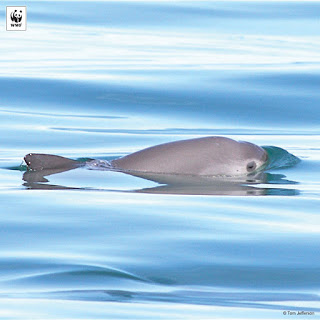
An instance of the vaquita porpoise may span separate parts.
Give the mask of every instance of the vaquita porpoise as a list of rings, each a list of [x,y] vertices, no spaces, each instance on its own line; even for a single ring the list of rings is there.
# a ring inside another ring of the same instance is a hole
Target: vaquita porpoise
[[[268,161],[268,156],[266,151],[262,148],[252,143],[243,141],[237,141],[224,137],[212,136],[207,137],[171,142],[158,145],[144,149],[106,163],[110,170],[122,171],[128,173],[142,172],[147,173],[186,175],[215,176],[236,176],[247,175],[263,169]],[[78,161],[54,155],[30,153],[24,158],[29,170],[36,171],[51,169],[74,168],[85,164]],[[89,163],[96,160],[88,161]]]

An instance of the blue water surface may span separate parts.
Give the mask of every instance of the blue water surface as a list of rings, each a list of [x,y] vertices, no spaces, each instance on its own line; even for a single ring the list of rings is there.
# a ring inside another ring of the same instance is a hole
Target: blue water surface
[[[0,214],[0,318],[7,319],[247,319],[320,318],[320,217],[320,107],[320,1],[252,1],[248,2],[228,1],[80,1],[2,1],[0,5]],[[183,139],[202,137],[216,135],[253,142],[264,147],[269,152],[270,162],[263,175],[242,180],[186,181],[174,184],[131,176],[120,172],[84,167],[53,174],[29,173],[23,163],[23,156],[30,152],[57,154],[75,159],[93,159],[110,160],[152,145]],[[5,10],[9,5],[27,5],[27,32],[5,32]]]

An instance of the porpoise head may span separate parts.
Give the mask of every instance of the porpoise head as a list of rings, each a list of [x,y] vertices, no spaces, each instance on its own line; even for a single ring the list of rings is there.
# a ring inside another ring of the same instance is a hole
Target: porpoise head
[[[201,173],[201,175],[236,176],[252,175],[264,169],[266,166],[268,159],[268,154],[264,149],[252,143],[243,141],[237,141],[227,138],[217,137],[212,148],[212,155],[207,163],[207,165]]]
[[[268,159],[268,155],[266,151],[262,148],[252,143],[243,141],[239,141],[242,150],[241,154],[243,155],[245,168],[245,173],[247,174],[251,174],[262,170],[266,166]],[[243,165],[241,169],[243,169]]]

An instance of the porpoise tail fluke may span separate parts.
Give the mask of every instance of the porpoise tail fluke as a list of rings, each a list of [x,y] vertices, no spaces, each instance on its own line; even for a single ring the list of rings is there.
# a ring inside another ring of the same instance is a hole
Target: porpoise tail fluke
[[[51,169],[69,169],[78,167],[82,165],[81,162],[63,157],[54,155],[45,154],[29,153],[24,158],[29,170],[36,171]]]

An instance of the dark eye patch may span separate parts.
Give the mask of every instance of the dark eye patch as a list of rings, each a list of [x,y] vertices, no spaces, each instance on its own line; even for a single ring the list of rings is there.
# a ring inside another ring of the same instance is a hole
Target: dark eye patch
[[[251,172],[255,170],[256,168],[256,162],[254,161],[252,161],[248,163],[246,168],[248,172]]]

